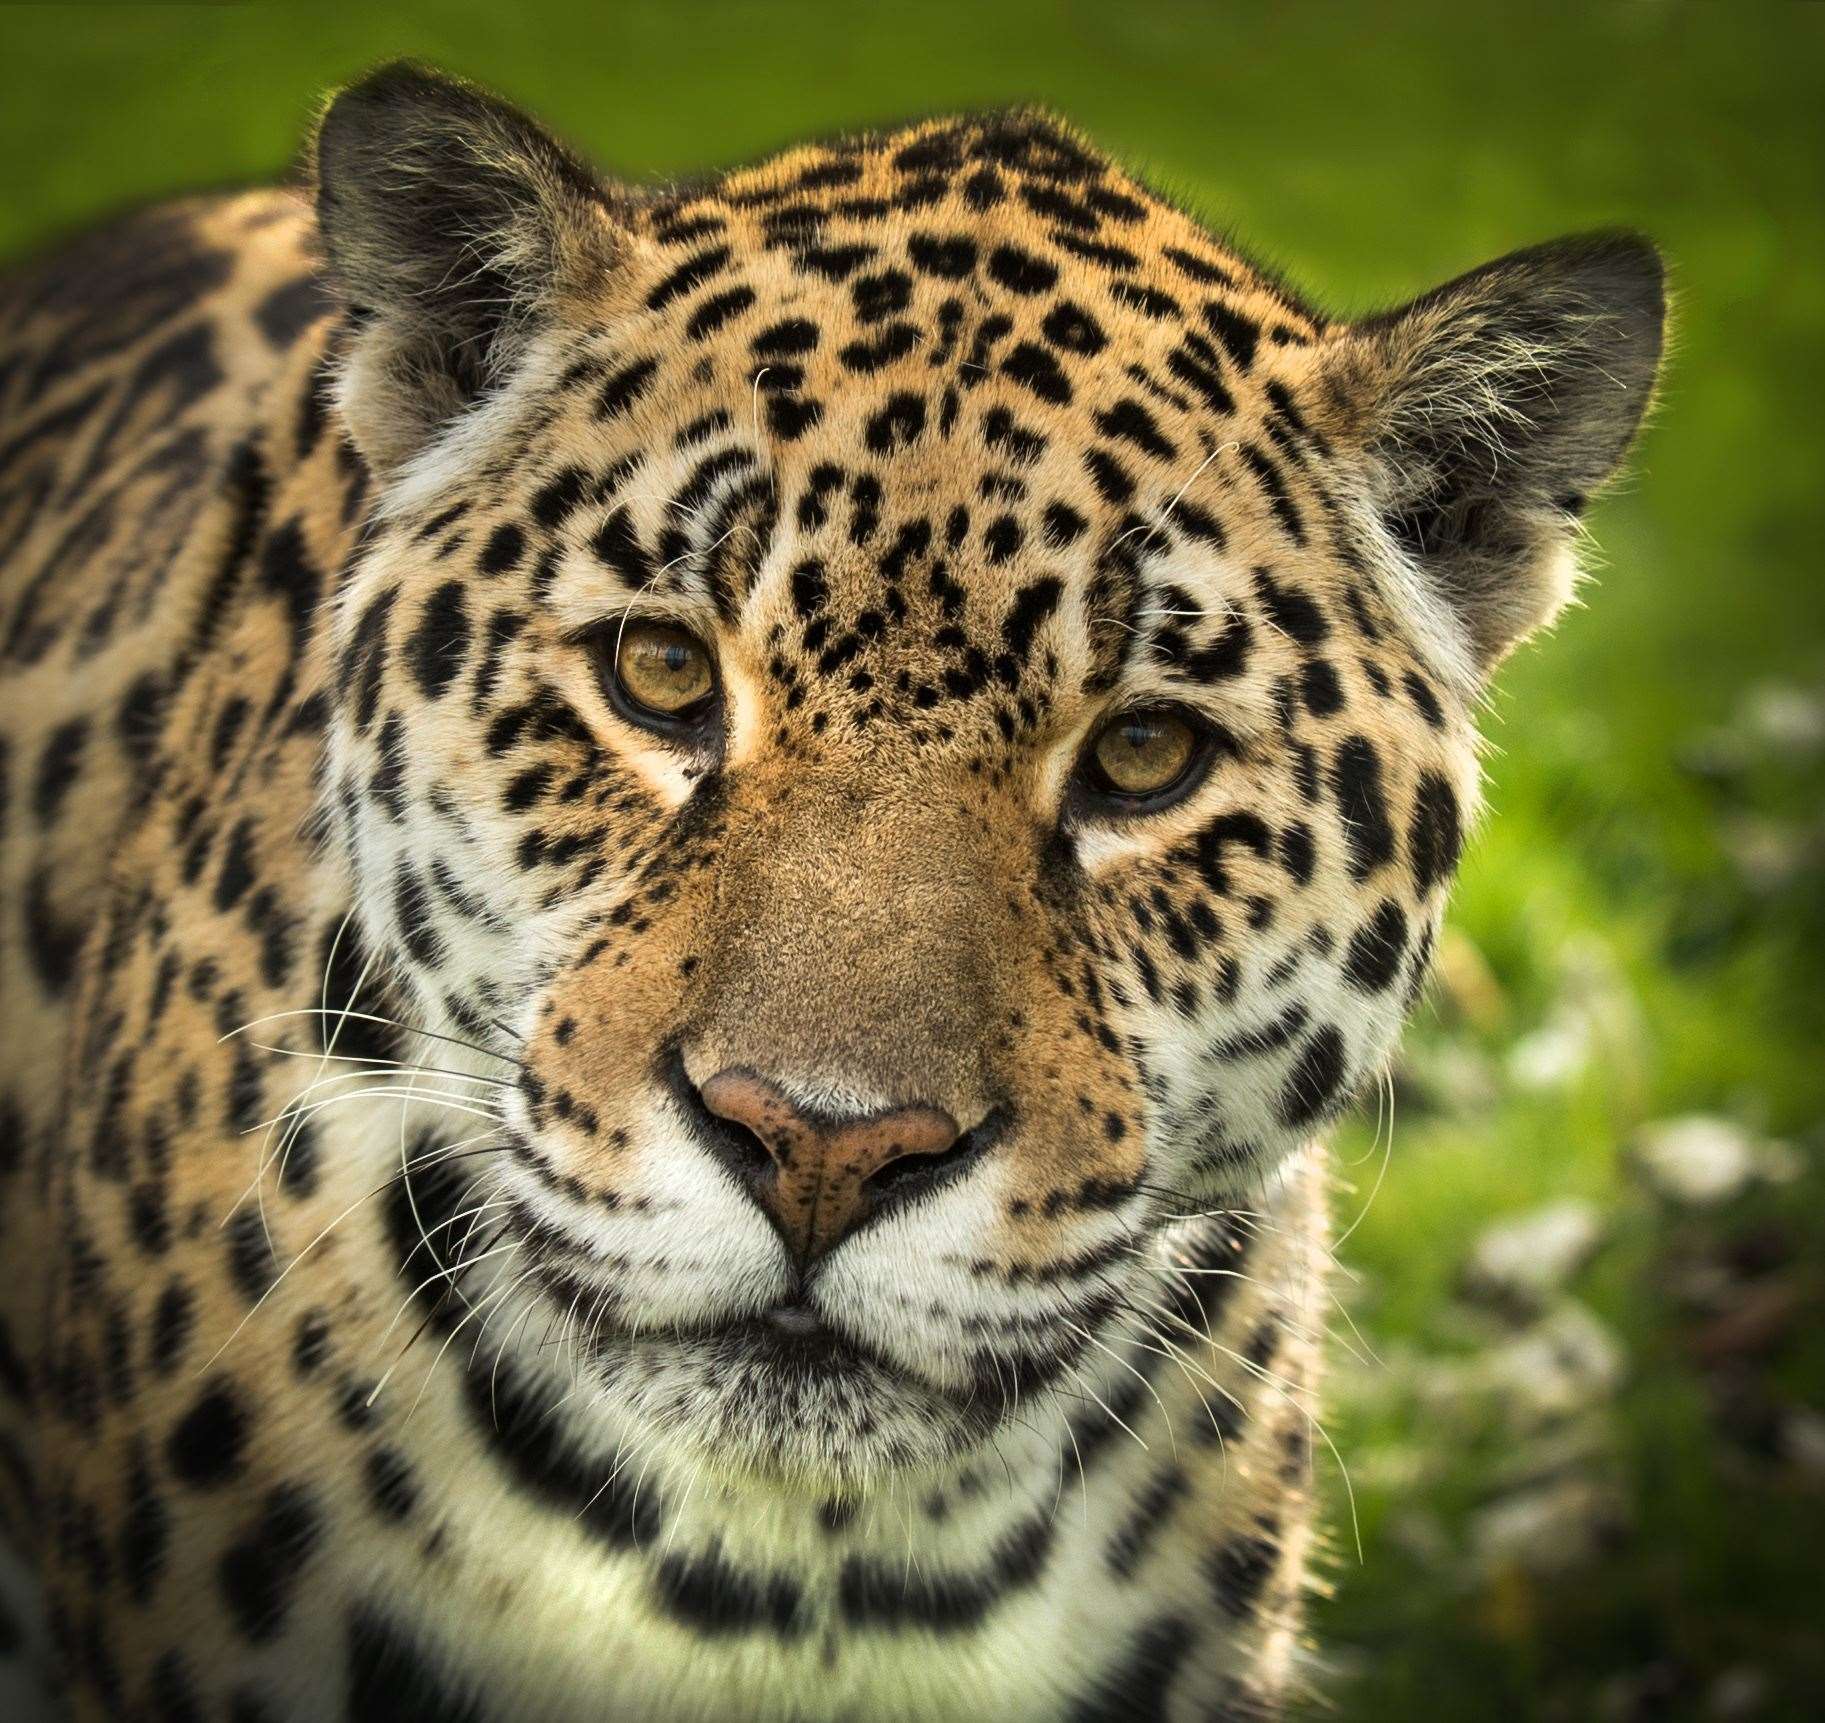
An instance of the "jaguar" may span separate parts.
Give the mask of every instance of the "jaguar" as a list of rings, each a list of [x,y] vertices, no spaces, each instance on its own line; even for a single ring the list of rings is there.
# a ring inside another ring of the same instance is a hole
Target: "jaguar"
[[[1334,320],[1041,110],[990,111],[808,144],[691,184],[617,184],[494,95],[427,68],[391,64],[334,96],[296,183],[143,210],[13,271],[0,291],[0,1509],[9,1674],[63,1715],[116,1719],[1262,1719],[1304,1702],[1322,1680],[1302,1612],[1324,1563],[1313,1507],[1329,1260],[1327,1128],[1380,1075],[1419,992],[1479,792],[1478,710],[1497,665],[1568,600],[1586,505],[1622,462],[1653,395],[1665,321],[1662,262],[1642,237],[1602,232],[1514,252],[1382,315]]]

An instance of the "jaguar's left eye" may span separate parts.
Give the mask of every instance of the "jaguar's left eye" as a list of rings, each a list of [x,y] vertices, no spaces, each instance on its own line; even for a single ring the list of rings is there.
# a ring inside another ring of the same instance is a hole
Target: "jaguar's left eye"
[[[616,631],[611,675],[616,690],[639,717],[677,723],[691,723],[705,712],[716,694],[716,671],[707,647],[686,629],[658,621],[630,620]]]
[[[1080,777],[1092,795],[1126,807],[1155,807],[1192,787],[1209,752],[1208,733],[1199,720],[1182,709],[1161,707],[1128,711],[1115,716],[1094,735],[1080,766]]]

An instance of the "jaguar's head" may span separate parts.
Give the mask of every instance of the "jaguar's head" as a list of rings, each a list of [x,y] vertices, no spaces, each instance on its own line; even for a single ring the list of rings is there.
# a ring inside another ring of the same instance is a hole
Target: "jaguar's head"
[[[518,1061],[488,1181],[551,1309],[573,1313],[605,1404],[722,1463],[829,1486],[957,1453],[1060,1384],[1144,1296],[1156,1235],[1186,1212],[1251,1202],[1382,1064],[1420,983],[1477,790],[1472,708],[1493,665],[1565,600],[1580,509],[1621,459],[1650,396],[1661,341],[1661,267],[1645,242],[1609,235],[1521,252],[1369,322],[1329,323],[1053,122],[1027,113],[938,122],[793,151],[694,188],[650,194],[607,185],[525,118],[462,85],[394,67],[343,93],[321,127],[318,197],[328,263],[353,308],[338,394],[346,426],[382,483],[378,522],[338,599],[328,811],[370,933],[390,950],[420,1020]]]

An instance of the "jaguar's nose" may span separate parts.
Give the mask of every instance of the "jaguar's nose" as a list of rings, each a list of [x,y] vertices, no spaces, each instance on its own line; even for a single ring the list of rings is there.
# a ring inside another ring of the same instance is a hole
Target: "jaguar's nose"
[[[982,1128],[963,1133],[949,1112],[933,1105],[907,1105],[865,1116],[840,1119],[817,1115],[799,1106],[780,1086],[748,1068],[720,1070],[701,1084],[696,1097],[714,1124],[708,1135],[719,1153],[774,1222],[801,1268],[828,1254],[868,1218],[930,1186],[939,1177],[965,1170],[987,1147],[988,1132]]]

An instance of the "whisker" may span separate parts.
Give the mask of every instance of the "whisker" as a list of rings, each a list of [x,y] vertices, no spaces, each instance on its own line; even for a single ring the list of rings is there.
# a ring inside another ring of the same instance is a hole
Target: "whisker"
[[[314,1102],[299,1111],[300,1116],[314,1114],[327,1108],[363,1099],[394,1099],[406,1102],[422,1101],[442,1106],[452,1110],[499,1122],[500,1115],[481,1106],[478,1098],[449,1095],[442,1091],[385,1086],[347,1092]],[[290,1115],[288,1109],[267,1124],[276,1123]],[[241,1134],[248,1135],[263,1128],[256,1124]]]
[[[446,1077],[502,1089],[514,1089],[518,1085],[512,1080],[458,1070],[454,1068],[420,1065],[372,1056],[317,1054],[260,1042],[248,1042],[251,1047],[280,1056],[328,1063],[333,1058],[335,1062],[385,1070],[404,1074]]]
[[[409,1424],[430,1384],[438,1366],[463,1327],[485,1309],[505,1295],[510,1288],[504,1284],[486,1296],[481,1303],[474,1306],[457,1322],[432,1360],[404,1422]],[[518,1241],[511,1245],[499,1248],[516,1253],[524,1248],[524,1241]],[[377,1385],[369,1400],[370,1405],[387,1378],[383,1376],[382,1383]],[[395,1364],[389,1368],[386,1377],[390,1377],[400,1360],[395,1360]],[[406,1354],[402,1350],[401,1359]]]
[[[1068,1372],[1072,1381],[1120,1428],[1126,1433],[1146,1452],[1151,1452],[1148,1444],[1085,1382],[1074,1366],[1067,1366]]]
[[[468,1363],[471,1369],[485,1340],[486,1333],[500,1307],[496,1305],[490,1312],[479,1328],[474,1346],[473,1345]],[[509,1295],[528,1280],[534,1278],[538,1272],[536,1264],[523,1270],[508,1286],[507,1291]]]
[[[402,1318],[417,1300],[425,1294],[426,1290],[440,1281],[451,1282],[449,1291],[455,1291],[454,1278],[479,1263],[508,1250],[518,1248],[516,1243],[495,1246],[471,1259],[448,1265],[431,1274],[411,1289],[393,1318],[375,1343],[383,1346]],[[428,1245],[429,1241],[427,1236],[424,1242]],[[395,1359],[394,1369],[399,1360]]]
[[[417,1035],[465,1049],[523,1069],[521,1061],[488,1047],[440,1032],[405,1024],[395,1019],[364,1012],[324,1010],[317,1008],[296,1008],[252,1019],[221,1036],[219,1040],[224,1041],[271,1022],[302,1016],[335,1016],[374,1023],[408,1034]]]
[[[1178,1354],[1180,1350],[1148,1324],[1146,1331],[1155,1345],[1134,1335],[1136,1345],[1172,1363],[1186,1379],[1210,1421],[1226,1466],[1227,1462],[1227,1448],[1221,1424],[1184,1360]]]
[[[199,1374],[207,1371],[219,1359],[242,1330],[298,1264],[311,1254],[339,1225],[364,1204],[386,1191],[406,1175],[395,1173],[353,1202],[333,1219],[294,1256],[256,1300],[217,1350],[202,1366]],[[469,1157],[457,1153],[466,1143],[447,1146],[440,1145],[413,1158],[412,1167],[432,1163],[440,1164],[443,1160]],[[471,1155],[499,1152],[495,1149],[470,1150]],[[479,1142],[492,1133],[483,1133],[481,1137],[466,1139],[467,1143]]]
[[[1095,1346],[1107,1354],[1139,1380],[1160,1409],[1166,1425],[1169,1443],[1173,1456],[1177,1458],[1176,1436],[1170,1413],[1163,1400],[1145,1374],[1104,1342],[1077,1323],[1067,1323],[1068,1327]]]
[[[1088,1534],[1090,1521],[1087,1476],[1081,1449],[1077,1440],[1072,1419],[1067,1415],[1062,1421],[1074,1455],[1079,1473],[1084,1532]],[[1059,1498],[1062,1499],[1064,1471],[1061,1450],[1060,1465]]]
[[[355,915],[352,907],[340,922],[326,958],[320,989],[320,1005],[328,1009],[330,980],[342,940]],[[262,1229],[271,1249],[272,1241],[265,1203],[264,1179],[268,1161],[267,1143],[263,1141],[256,1159],[255,1189]],[[292,1145],[302,1130],[302,1120],[296,1120],[288,1127],[278,1149],[278,1176],[282,1182]],[[352,1007],[366,983],[375,959],[371,952],[365,959],[350,996],[344,1003],[344,1010]],[[339,1018],[334,1030],[326,1040],[318,1073],[319,1077],[345,1025],[345,1019]]]
[[[498,1432],[499,1427],[497,1389],[499,1371],[505,1349],[514,1342],[514,1337],[539,1307],[537,1302],[529,1301],[517,1321],[503,1337],[490,1372],[490,1407],[491,1425]],[[536,1264],[527,1274],[537,1274]]]
[[[1391,1162],[1393,1145],[1393,1130],[1392,1111],[1393,1099],[1391,1083],[1389,1089],[1389,1127],[1386,1143],[1376,1177],[1368,1195],[1355,1218],[1330,1244],[1329,1248],[1333,1252],[1341,1248],[1362,1224],[1380,1191]]]

